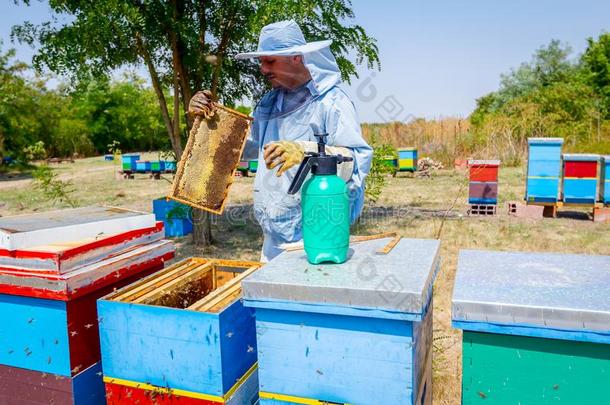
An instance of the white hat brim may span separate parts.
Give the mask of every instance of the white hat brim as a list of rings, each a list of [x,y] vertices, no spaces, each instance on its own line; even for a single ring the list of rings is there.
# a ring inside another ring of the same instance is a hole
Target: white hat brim
[[[308,53],[318,51],[327,47],[332,44],[332,40],[324,40],[322,41],[316,41],[297,46],[276,51],[259,51],[243,53],[240,53],[234,56],[237,59],[248,59],[257,58],[263,56],[286,56],[299,55]]]

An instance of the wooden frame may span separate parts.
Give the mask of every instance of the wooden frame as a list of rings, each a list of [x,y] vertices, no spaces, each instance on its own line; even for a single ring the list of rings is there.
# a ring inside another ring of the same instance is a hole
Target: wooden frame
[[[182,182],[183,176],[188,175],[187,161],[191,158],[195,144],[197,135],[204,120],[202,117],[197,117],[190,134],[182,157],[178,163],[171,193],[168,197],[169,198],[191,206],[211,212],[219,215],[223,213],[228,197],[229,190],[234,180],[234,176],[239,166],[240,161],[249,131],[252,118],[243,114],[221,105],[217,105],[217,110],[216,119],[221,119],[220,116],[227,113],[236,117],[246,120],[244,132],[240,134],[234,134],[241,137],[234,142],[235,146],[239,145],[239,154],[234,155],[235,157],[234,162],[228,161],[232,168],[225,179],[214,179],[224,181],[226,186],[223,194],[221,203],[219,207],[206,206],[197,201],[190,200],[181,189],[185,183]]]
[[[217,312],[236,299],[241,295],[241,281],[261,267],[262,263],[257,262],[199,258],[188,258],[116,292],[106,297],[107,300],[119,301],[137,304],[166,306],[157,303],[160,299],[169,294],[170,289],[174,291],[196,280],[209,273],[212,277],[211,291],[203,297],[185,307],[184,309],[202,312]],[[232,273],[230,270],[219,270],[218,267],[225,267],[243,269],[243,271],[232,272],[239,274],[218,288],[218,272]]]

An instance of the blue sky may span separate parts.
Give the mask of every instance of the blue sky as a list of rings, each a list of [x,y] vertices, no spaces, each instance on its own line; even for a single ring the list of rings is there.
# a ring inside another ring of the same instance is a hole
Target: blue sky
[[[411,117],[467,116],[473,109],[477,98],[497,88],[501,74],[529,59],[536,49],[554,39],[569,43],[577,54],[585,50],[587,38],[610,30],[610,2],[606,0],[528,0],[492,1],[474,0],[402,1],[394,0],[353,0],[356,21],[378,40],[382,70],[373,74],[363,66],[359,68],[360,77],[349,86],[362,120],[367,121],[407,120]],[[17,48],[20,60],[29,61],[33,51],[18,44],[9,44],[10,27],[27,19],[36,22],[47,19],[48,7],[35,1],[30,9],[14,6],[12,0],[0,0],[4,3],[0,11],[0,36],[3,40],[5,49],[10,45]]]

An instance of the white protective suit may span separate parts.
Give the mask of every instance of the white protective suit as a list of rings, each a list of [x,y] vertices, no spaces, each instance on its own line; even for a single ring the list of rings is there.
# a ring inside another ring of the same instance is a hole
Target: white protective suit
[[[246,158],[258,158],[258,167],[254,184],[254,214],[264,233],[264,240],[261,261],[268,261],[282,252],[280,245],[300,241],[302,237],[302,219],[300,203],[300,192],[294,195],[287,193],[298,167],[293,167],[280,177],[275,176],[278,168],[267,170],[263,156],[263,146],[271,142],[284,140],[293,141],[304,141],[306,151],[315,151],[315,134],[328,133],[327,145],[345,147],[354,159],[353,163],[344,163],[339,165],[339,175],[346,180],[350,195],[350,217],[352,224],[362,212],[364,197],[364,181],[369,172],[372,158],[372,149],[362,137],[360,125],[353,103],[347,94],[337,86],[341,83],[340,72],[335,59],[328,47],[311,52],[302,53],[305,65],[313,78],[307,85],[312,95],[299,106],[290,111],[283,111],[284,90],[275,89],[266,94],[255,108],[251,132],[244,154]],[[330,147],[327,152],[332,153],[346,150]]]

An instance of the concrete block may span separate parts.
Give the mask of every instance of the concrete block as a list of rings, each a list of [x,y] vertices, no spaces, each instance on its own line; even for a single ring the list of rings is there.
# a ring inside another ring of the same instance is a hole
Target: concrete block
[[[595,207],[593,213],[593,218],[594,222],[609,223],[610,223],[610,207]]]
[[[508,215],[517,217],[522,218],[539,219],[543,218],[544,210],[545,206],[528,205],[524,203],[515,201],[507,202]]]

